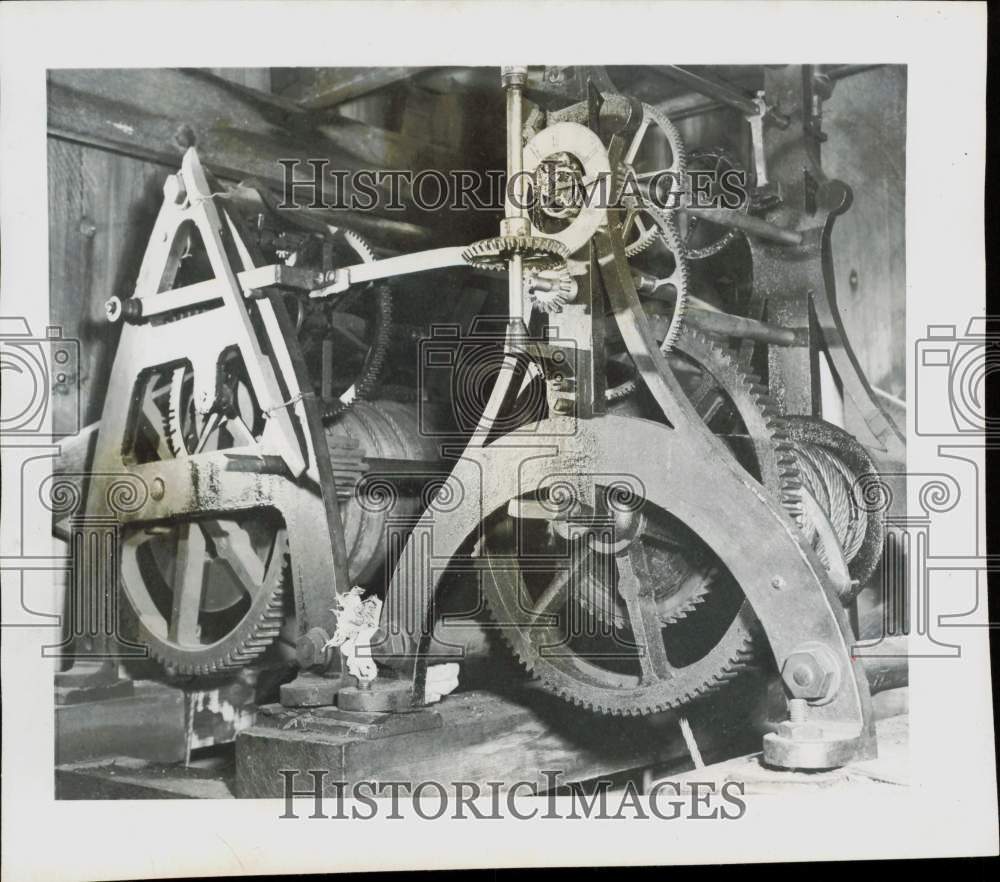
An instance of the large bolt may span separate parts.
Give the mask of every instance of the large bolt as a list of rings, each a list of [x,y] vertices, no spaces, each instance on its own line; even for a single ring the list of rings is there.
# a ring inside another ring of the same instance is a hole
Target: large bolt
[[[323,628],[313,627],[304,636],[299,639],[296,645],[296,655],[299,666],[304,670],[313,667],[324,666],[329,658],[329,650],[325,647],[330,637]]]
[[[784,738],[803,741],[818,740],[823,737],[822,727],[808,721],[808,703],[802,698],[793,698],[788,701],[789,720],[779,724],[777,728],[777,734]]]
[[[839,685],[839,669],[835,655],[823,644],[816,643],[802,645],[787,657],[782,667],[782,679],[793,699],[801,699],[814,703],[822,703],[830,700],[836,692]]]

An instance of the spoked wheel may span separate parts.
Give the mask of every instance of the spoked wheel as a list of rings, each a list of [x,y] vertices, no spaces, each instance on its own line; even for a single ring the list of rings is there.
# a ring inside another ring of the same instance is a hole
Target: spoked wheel
[[[282,622],[282,594],[287,542],[284,528],[276,518],[255,512],[241,517],[188,521],[180,524],[138,528],[124,537],[122,555],[122,583],[136,618],[139,641],[149,646],[151,656],[185,674],[200,674],[241,666],[262,654],[277,636]]]
[[[670,708],[720,688],[750,663],[755,618],[739,586],[711,549],[688,526],[669,514],[669,501],[631,500],[617,488],[596,488],[591,507],[576,505],[565,512],[549,498],[520,500],[493,514],[484,525],[484,590],[506,640],[543,687],[575,703],[611,714],[642,714]],[[695,332],[685,328],[668,358],[682,389],[707,428],[728,445],[739,463],[794,517],[801,515],[800,476],[794,453],[766,389],[729,354]],[[621,444],[621,438],[607,438],[604,443]]]
[[[695,534],[661,508],[646,499],[624,500],[614,487],[597,487],[594,507],[577,506],[567,518],[523,517],[525,511],[548,507],[545,500],[523,500],[495,514],[487,521],[482,551],[487,576],[483,581],[489,603],[502,632],[519,659],[545,688],[570,701],[604,713],[629,715],[662,711],[694,699],[732,678],[749,660],[753,618],[731,576]]]
[[[149,647],[152,656],[182,674],[200,674],[242,666],[262,654],[277,636],[282,622],[282,593],[288,545],[285,528],[276,513],[255,511],[212,518],[187,518],[166,523],[128,528],[122,537],[121,588],[134,616],[137,640]],[[253,446],[263,431],[264,419],[248,384],[240,358],[235,355],[222,361],[220,407],[205,415],[195,408],[193,374],[186,364],[167,369],[149,384],[157,390],[145,412],[149,426],[153,424],[154,407],[160,408],[162,437],[155,443],[163,459],[182,458],[196,453]]]

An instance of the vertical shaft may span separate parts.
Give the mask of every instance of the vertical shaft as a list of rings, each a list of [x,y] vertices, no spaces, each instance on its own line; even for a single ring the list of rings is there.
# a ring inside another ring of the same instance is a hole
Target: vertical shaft
[[[523,87],[526,80],[527,67],[504,66],[501,79],[506,95],[507,159],[507,176],[508,184],[505,197],[505,219],[501,226],[501,234],[527,236],[530,230],[524,198],[522,130],[523,124]],[[523,264],[522,256],[515,254],[510,258],[508,295],[509,335],[513,341],[526,335],[524,319]]]

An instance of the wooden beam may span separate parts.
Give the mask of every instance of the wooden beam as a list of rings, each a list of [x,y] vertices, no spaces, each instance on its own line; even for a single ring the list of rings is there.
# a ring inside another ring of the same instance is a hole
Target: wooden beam
[[[426,67],[338,67],[334,68],[314,68],[301,71],[297,80],[284,90],[284,96],[295,101],[305,108],[314,109],[328,108],[365,95],[430,69]]]
[[[315,128],[308,115],[286,99],[223,81],[207,72],[166,69],[50,70],[48,76],[48,132],[52,136],[159,163],[175,170],[180,164],[184,147],[178,136],[184,126],[192,131],[204,164],[218,177],[234,182],[253,177],[279,192],[283,184],[283,171],[278,159],[326,158],[330,169],[354,171],[363,168],[380,168],[381,151],[368,156],[342,149]],[[376,238],[388,247],[411,248],[427,242],[427,231],[407,210],[393,218],[380,217],[374,212],[345,211],[331,213],[331,221]],[[363,150],[364,140],[354,139],[354,149]]]

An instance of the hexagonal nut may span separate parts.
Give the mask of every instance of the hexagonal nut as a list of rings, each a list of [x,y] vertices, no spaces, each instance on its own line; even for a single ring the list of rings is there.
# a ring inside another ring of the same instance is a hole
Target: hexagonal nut
[[[839,684],[838,667],[832,652],[821,644],[802,646],[787,657],[782,667],[782,678],[792,697],[805,699],[814,702],[819,702],[830,698]]]
[[[302,637],[298,641],[296,645],[296,655],[299,666],[304,670],[314,667],[324,666],[329,658],[329,650],[324,647],[329,638],[324,630],[318,627],[311,629]]]
[[[813,740],[822,740],[823,736],[823,730],[818,724],[809,722],[800,722],[798,723],[787,721],[779,723],[776,731],[779,736],[790,740],[808,741]]]

